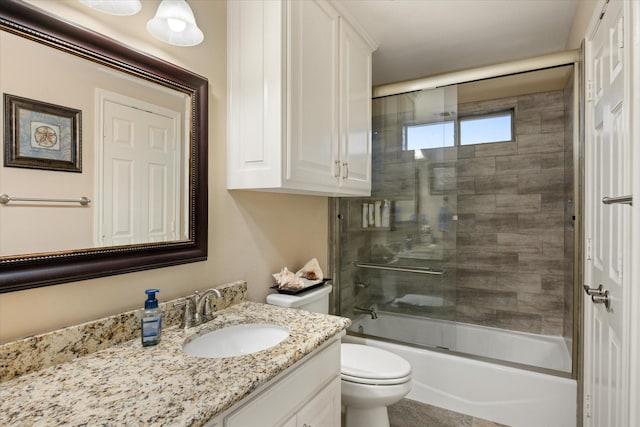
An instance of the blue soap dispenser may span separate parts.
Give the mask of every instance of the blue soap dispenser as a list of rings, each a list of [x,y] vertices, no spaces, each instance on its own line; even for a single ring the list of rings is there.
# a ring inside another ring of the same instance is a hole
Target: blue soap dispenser
[[[161,292],[159,289],[148,289],[144,291],[147,295],[147,299],[145,302],[141,322],[141,338],[143,346],[152,346],[158,344],[160,340],[162,321],[162,315],[158,307],[158,302],[154,294]]]

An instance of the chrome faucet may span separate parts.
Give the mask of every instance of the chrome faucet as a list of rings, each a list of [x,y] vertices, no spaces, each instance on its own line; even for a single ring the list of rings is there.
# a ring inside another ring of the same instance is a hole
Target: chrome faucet
[[[194,298],[195,311],[194,312],[194,320],[195,326],[212,319],[211,304],[211,295],[213,294],[221,300],[222,296],[219,290],[214,288],[212,288],[207,290],[201,294],[196,290],[193,298]]]
[[[193,299],[187,298],[183,301],[174,304],[175,307],[184,307],[182,324],[185,329],[200,325],[202,323],[211,320],[213,317],[211,309],[211,295],[214,294],[218,298],[223,298],[219,290],[212,288],[201,294],[196,290]]]
[[[378,316],[374,306],[369,309],[363,308],[362,307],[354,306],[353,309],[353,313],[356,314],[360,314],[365,313],[370,315],[372,319],[377,319]]]

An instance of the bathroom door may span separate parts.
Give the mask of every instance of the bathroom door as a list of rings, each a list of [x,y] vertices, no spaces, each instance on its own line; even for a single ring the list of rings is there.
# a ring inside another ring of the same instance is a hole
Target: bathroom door
[[[629,296],[631,261],[630,257],[631,225],[631,206],[624,204],[603,204],[602,198],[631,195],[631,151],[629,111],[629,38],[624,36],[629,1],[610,0],[603,6],[606,10],[595,30],[587,37],[586,50],[587,75],[585,165],[585,256],[585,285],[594,289],[600,285],[608,292],[609,308],[602,302],[607,296],[595,297],[584,295],[584,348],[585,352],[584,377],[584,425],[592,427],[628,426],[630,363],[638,363],[629,359],[629,324],[630,300]]]
[[[102,197],[99,204],[102,212],[100,245],[113,245],[169,241],[178,239],[180,210],[178,185],[180,180],[179,152],[177,138],[177,123],[175,118],[110,101],[104,101],[103,183]]]

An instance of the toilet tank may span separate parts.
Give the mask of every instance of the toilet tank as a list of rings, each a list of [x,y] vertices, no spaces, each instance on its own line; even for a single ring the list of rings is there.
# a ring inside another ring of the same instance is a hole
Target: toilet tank
[[[332,289],[332,285],[327,284],[322,287],[295,295],[291,295],[275,293],[267,296],[266,300],[268,304],[284,307],[300,309],[319,313],[328,314],[329,310],[329,295]]]

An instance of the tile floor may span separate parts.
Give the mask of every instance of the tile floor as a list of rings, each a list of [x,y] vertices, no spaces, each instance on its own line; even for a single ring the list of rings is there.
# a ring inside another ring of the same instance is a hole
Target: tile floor
[[[401,401],[393,405],[388,408],[390,423],[390,427],[505,427],[504,425],[466,415],[407,399],[402,399]]]

